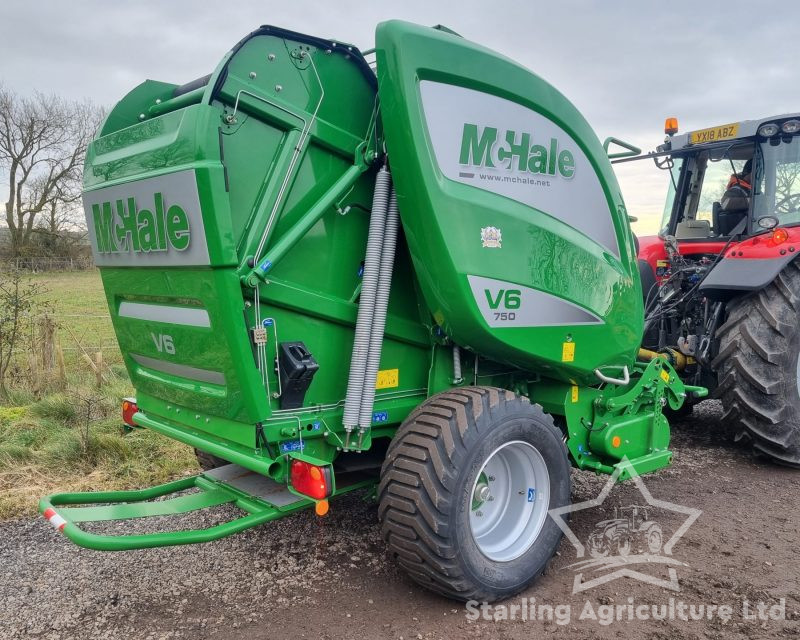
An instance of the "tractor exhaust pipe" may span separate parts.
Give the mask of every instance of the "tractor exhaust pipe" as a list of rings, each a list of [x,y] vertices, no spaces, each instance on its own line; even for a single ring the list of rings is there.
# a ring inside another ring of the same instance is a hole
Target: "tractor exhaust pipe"
[[[384,165],[379,171],[376,178],[369,228],[359,305],[347,389],[343,419],[344,426],[347,434],[344,448],[348,450],[351,432],[357,427],[367,365],[381,262],[389,197],[391,189],[391,177]]]

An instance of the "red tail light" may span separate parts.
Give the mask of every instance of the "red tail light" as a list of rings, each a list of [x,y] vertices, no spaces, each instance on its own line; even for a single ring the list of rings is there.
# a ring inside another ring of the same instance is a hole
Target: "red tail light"
[[[134,423],[133,418],[134,414],[138,412],[138,407],[134,398],[125,398],[122,403],[122,418],[124,423],[129,426],[133,427],[138,426]]]
[[[310,497],[316,500],[321,500],[329,496],[332,490],[331,473],[330,468],[317,466],[304,461],[294,459],[291,463],[291,484],[295,491],[302,494]]]

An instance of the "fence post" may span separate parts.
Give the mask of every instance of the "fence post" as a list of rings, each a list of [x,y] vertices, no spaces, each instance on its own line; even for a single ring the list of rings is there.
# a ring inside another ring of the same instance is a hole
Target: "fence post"
[[[95,355],[96,369],[96,381],[98,389],[102,388],[103,382],[103,355],[102,351],[98,351]]]
[[[61,391],[66,387],[66,370],[63,351],[60,342],[57,342],[54,349],[57,368],[57,376],[58,386]]]

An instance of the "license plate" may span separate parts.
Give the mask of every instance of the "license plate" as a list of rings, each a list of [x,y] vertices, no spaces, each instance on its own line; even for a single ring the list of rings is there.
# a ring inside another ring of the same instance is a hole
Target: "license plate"
[[[690,133],[690,144],[699,144],[713,142],[737,137],[739,127],[739,123],[732,123],[724,125],[696,131]]]

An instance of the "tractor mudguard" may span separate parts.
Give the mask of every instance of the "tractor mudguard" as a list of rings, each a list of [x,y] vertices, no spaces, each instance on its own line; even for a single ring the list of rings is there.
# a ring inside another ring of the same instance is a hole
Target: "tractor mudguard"
[[[751,258],[725,257],[719,263],[708,275],[700,286],[700,291],[711,299],[727,299],[743,292],[758,291],[769,285],[786,266],[795,258],[796,254],[792,252],[782,256],[766,258]]]

